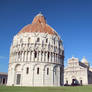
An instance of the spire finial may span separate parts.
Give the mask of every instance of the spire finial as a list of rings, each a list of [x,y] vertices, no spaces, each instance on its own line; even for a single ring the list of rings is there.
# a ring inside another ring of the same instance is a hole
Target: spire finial
[[[41,11],[35,16],[43,16],[42,12]]]
[[[42,14],[41,10],[39,13],[40,14]]]

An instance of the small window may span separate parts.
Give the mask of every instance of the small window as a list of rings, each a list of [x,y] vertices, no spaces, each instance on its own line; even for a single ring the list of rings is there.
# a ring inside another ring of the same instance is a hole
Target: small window
[[[24,40],[20,39],[20,43],[24,42],[22,41]]]
[[[41,39],[37,38],[37,42],[41,41],[39,40]]]
[[[29,72],[29,68],[27,66],[26,73],[27,75]]]
[[[48,58],[49,60],[50,53],[48,51]]]
[[[54,40],[54,46],[55,44],[55,38]]]
[[[46,39],[46,43],[48,43],[48,39]]]
[[[47,68],[47,75],[49,75],[49,68]]]
[[[29,44],[31,39],[31,38],[29,36],[28,41]]]
[[[39,74],[39,66],[37,69],[37,74]]]
[[[36,55],[34,55],[36,59],[37,57],[37,52],[36,50],[34,54]]]
[[[20,58],[21,54],[22,53],[18,52],[18,58]]]
[[[43,55],[43,51],[42,50],[41,55]]]

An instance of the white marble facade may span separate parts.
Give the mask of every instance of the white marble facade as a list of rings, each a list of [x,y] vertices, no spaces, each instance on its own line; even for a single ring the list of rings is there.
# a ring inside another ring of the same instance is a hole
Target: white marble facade
[[[64,84],[67,85],[67,84],[70,85],[73,83],[80,85],[85,85],[92,84],[92,72],[89,64],[85,57],[84,57],[80,62],[78,58],[71,57],[73,58],[68,59],[68,65],[69,66],[65,67],[64,72]]]
[[[48,33],[48,29],[47,32],[39,32],[33,31],[35,32],[29,32],[25,30],[26,31],[19,34],[19,33],[15,35],[13,41],[11,45],[10,52],[9,66],[8,71],[8,80],[7,85],[10,86],[14,85],[15,86],[58,86],[63,85],[64,67],[64,49],[62,43],[62,41],[58,35],[54,34],[52,34]],[[36,16],[43,17],[43,15],[41,14],[40,14]],[[41,22],[40,20],[39,24]],[[43,23],[40,24],[43,25]],[[54,32],[54,29],[53,30]]]

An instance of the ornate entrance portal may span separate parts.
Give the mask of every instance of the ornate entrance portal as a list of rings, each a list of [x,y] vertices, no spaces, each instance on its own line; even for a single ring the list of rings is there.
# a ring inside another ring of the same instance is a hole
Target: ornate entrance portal
[[[72,79],[72,84],[76,84],[76,80],[74,79]]]

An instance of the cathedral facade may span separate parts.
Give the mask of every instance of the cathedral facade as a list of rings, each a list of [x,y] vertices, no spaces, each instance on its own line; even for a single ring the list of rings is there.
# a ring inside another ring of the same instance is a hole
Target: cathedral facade
[[[64,50],[63,46],[62,41],[55,30],[49,26],[46,22],[45,17],[41,14],[37,14],[39,15],[35,16],[32,22],[32,24],[29,24],[23,28],[23,29],[19,31],[19,33],[14,36],[13,41],[10,48],[10,57],[9,61],[8,76],[8,80],[7,85],[10,86],[14,85],[15,86],[58,86],[63,85],[64,71]]]
[[[73,58],[68,59],[68,65],[64,70],[64,84],[67,85],[75,85],[73,84],[80,85],[85,85],[92,84],[92,68],[91,68],[89,63],[88,62],[85,57],[84,57],[80,62],[78,58],[77,58],[71,57]]]

